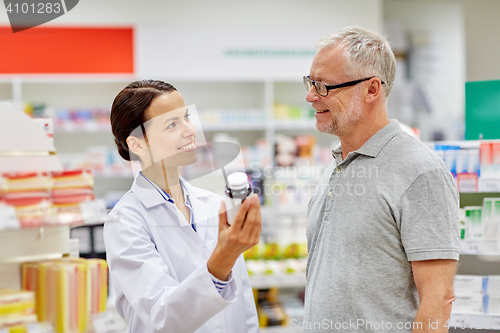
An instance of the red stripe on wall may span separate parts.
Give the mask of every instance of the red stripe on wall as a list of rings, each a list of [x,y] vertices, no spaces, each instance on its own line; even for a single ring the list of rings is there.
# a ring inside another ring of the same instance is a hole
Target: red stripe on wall
[[[10,27],[0,27],[0,74],[79,73],[133,73],[133,28],[50,28],[37,27],[13,34]]]

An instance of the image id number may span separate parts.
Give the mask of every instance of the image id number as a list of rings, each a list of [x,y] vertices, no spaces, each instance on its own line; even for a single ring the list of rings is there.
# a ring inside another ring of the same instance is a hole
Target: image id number
[[[30,3],[32,4],[24,3],[14,3],[16,4],[9,3],[6,9],[7,13],[12,14],[10,13],[19,14],[54,14],[52,13],[58,14],[62,12],[61,3],[49,3],[51,2],[46,3],[40,2],[42,3]]]

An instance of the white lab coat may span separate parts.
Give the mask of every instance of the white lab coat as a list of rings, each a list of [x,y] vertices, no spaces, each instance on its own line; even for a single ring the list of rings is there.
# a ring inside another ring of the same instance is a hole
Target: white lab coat
[[[232,271],[232,280],[219,295],[207,267],[207,261],[218,242],[218,212],[222,197],[184,182],[192,206],[197,232],[195,232],[174,204],[167,202],[157,190],[141,175],[137,175],[131,188],[117,204],[109,215],[116,217],[115,221],[106,222],[104,228],[104,238],[110,272],[111,285],[115,288],[116,298],[116,309],[129,326],[129,331],[134,333],[157,332],[182,333],[186,332],[207,333],[230,333],[259,332],[258,321],[254,300],[243,256],[239,257]]]

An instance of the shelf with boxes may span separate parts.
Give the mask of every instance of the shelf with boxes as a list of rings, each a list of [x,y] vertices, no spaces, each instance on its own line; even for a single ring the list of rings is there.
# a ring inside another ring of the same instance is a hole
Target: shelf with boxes
[[[452,315],[450,322],[450,327],[458,328],[491,329],[500,329],[500,275],[480,276],[482,275],[464,275],[460,274],[455,276],[454,287],[455,301],[453,302]]]
[[[500,227],[500,209],[497,213],[496,204],[497,198],[500,198],[500,192],[460,192],[461,220],[460,263],[454,284],[455,299],[450,320],[450,328],[461,329],[479,329],[500,330],[500,274],[500,269],[496,269],[500,260],[500,239],[497,233]],[[488,275],[482,275],[485,269],[489,271]],[[478,173],[481,174],[481,167]]]
[[[303,226],[291,221],[280,223],[280,219],[274,219],[272,224],[276,232],[276,224],[282,224],[277,229],[282,237],[278,238],[263,227],[263,242],[244,253],[251,284],[257,304],[260,326],[263,331],[278,332],[294,332],[289,323],[293,319],[301,322],[304,312],[303,297],[306,281],[305,271],[307,250],[305,242],[298,234]]]
[[[130,164],[121,160],[116,151],[111,133],[108,114],[112,100],[121,89],[137,78],[129,75],[25,75],[21,76],[4,76],[0,77],[6,93],[2,98],[10,100],[18,106],[27,101],[26,109],[35,116],[44,115],[54,117],[54,136],[55,144],[65,168],[90,168],[93,172],[96,180],[95,193],[98,198],[104,198],[108,192],[117,191],[123,193],[130,188],[133,173]],[[277,136],[284,133],[294,136],[300,134],[315,133],[313,112],[304,99],[306,92],[299,77],[297,81],[251,80],[230,81],[212,80],[175,80],[171,81],[183,96],[187,105],[194,105],[198,110],[202,130],[207,141],[211,141],[221,132],[227,133],[238,140],[244,155],[249,154],[249,163],[258,159],[263,166],[272,165],[274,154],[274,146]],[[319,134],[318,139],[323,146],[331,146],[331,136]]]
[[[428,143],[428,146],[436,152],[444,161],[456,179],[459,190],[462,193],[489,192],[500,192],[500,140],[471,140],[467,141],[457,141]]]
[[[461,253],[466,254],[475,254],[500,255],[500,193],[483,193],[460,193],[461,217]]]
[[[0,314],[0,328],[25,332],[25,326],[29,326],[31,330],[49,332],[86,332],[91,324],[91,315],[105,310],[107,294],[107,270],[105,261],[91,260],[87,261],[79,258],[62,258],[72,253],[70,234],[71,226],[103,221],[107,216],[102,202],[93,200],[91,174],[83,170],[63,171],[51,138],[45,130],[45,122],[29,118],[25,113],[0,103],[0,122],[2,139],[0,145],[0,275],[0,295],[2,307]],[[48,311],[45,317],[41,314],[44,308]],[[37,322],[46,321],[47,325]],[[30,266],[33,273],[28,272]]]
[[[449,328],[462,329],[469,328],[474,329],[500,330],[500,315],[494,316],[489,315],[473,314],[452,313],[451,315]]]

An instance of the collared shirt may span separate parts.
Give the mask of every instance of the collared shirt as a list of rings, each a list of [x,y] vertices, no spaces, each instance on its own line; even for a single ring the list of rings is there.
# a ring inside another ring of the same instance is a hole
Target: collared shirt
[[[189,194],[184,184],[181,180],[178,181],[181,183],[183,195],[184,196],[185,206],[189,208],[190,214],[190,222],[189,222],[192,227],[194,231],[196,231],[196,227],[194,222],[194,218],[193,214],[192,207],[189,197]],[[142,176],[159,192],[166,201],[175,204],[174,200],[173,199],[167,192],[162,189],[159,188],[156,184],[152,182],[145,176],[140,172],[141,176]]]
[[[453,177],[441,159],[422,143],[402,131],[397,121],[393,120],[369,139],[358,150],[351,152],[343,159],[340,145],[333,150],[334,160],[323,173],[309,204],[307,228],[308,253],[304,327],[327,318],[334,323],[355,323],[355,327],[343,328],[342,332],[374,332],[373,328],[388,322],[394,328],[400,323],[412,322],[418,308],[419,299],[412,273],[411,261],[442,259],[459,260],[459,216],[458,193]],[[371,324],[358,327],[360,321]],[[308,329],[303,332],[316,332]]]
[[[193,209],[189,198],[189,194],[187,189],[183,182],[179,179],[182,187],[185,205],[189,209],[190,213],[190,224],[196,233],[196,228],[195,224],[194,219]],[[231,282],[232,278],[232,272],[229,276],[226,281],[218,279],[210,273],[211,277],[216,288],[221,293],[227,285]],[[166,201],[170,203],[175,204],[173,199],[167,192],[160,188],[154,183],[151,181],[144,175],[140,172],[141,176],[143,176],[162,196]]]

